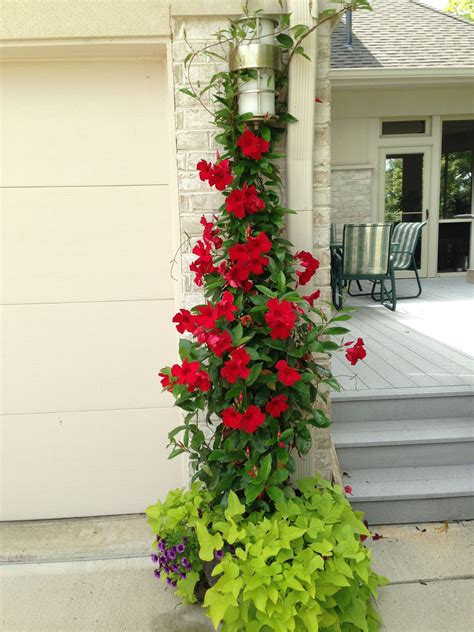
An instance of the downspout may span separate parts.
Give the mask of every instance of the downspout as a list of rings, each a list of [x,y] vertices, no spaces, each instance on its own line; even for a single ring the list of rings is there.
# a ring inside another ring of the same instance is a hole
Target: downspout
[[[287,175],[287,206],[297,213],[288,217],[287,225],[288,239],[293,242],[296,251],[302,250],[313,252],[313,160],[314,138],[314,115],[316,91],[316,31],[305,39],[303,45],[310,61],[298,55],[293,57],[289,71],[288,100],[288,112],[297,118],[298,122],[288,126],[287,131],[286,163]],[[287,0],[288,10],[291,16],[291,26],[298,24],[313,25],[312,13],[317,16],[317,0],[310,2],[306,0]],[[311,452],[303,459],[297,459],[296,478],[315,475],[315,459]]]

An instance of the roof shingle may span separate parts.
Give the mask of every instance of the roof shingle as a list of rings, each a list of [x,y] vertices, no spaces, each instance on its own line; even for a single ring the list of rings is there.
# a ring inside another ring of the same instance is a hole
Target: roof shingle
[[[424,5],[416,0],[372,0],[373,11],[355,11],[353,15],[352,51],[345,48],[345,20],[340,21],[333,34],[332,41],[332,68],[337,69],[364,68],[467,68],[474,67],[474,25],[467,21]]]

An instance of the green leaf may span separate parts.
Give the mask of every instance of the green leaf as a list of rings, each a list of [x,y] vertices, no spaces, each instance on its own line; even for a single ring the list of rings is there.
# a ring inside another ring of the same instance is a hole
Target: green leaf
[[[296,446],[300,453],[304,455],[308,453],[312,445],[312,439],[311,434],[307,427],[303,427],[298,433],[296,437]]]
[[[232,335],[233,343],[235,346],[239,346],[241,343],[243,335],[243,328],[241,323],[238,323],[234,328],[232,331]]]
[[[179,90],[180,92],[185,94],[194,98],[196,98],[196,94],[189,89],[187,88],[179,88]]]
[[[250,386],[255,383],[255,382],[258,378],[262,370],[263,364],[262,362],[256,364],[251,368],[249,376],[245,380],[247,385]]]
[[[282,33],[280,33],[280,34],[276,36],[277,41],[285,48],[292,48],[292,47],[294,43],[292,38],[286,34]]]
[[[271,486],[267,489],[267,493],[270,498],[276,503],[281,502],[285,502],[285,496],[281,489],[275,486]]]
[[[272,465],[272,454],[267,454],[260,462],[260,466],[258,472],[258,478],[262,481],[266,481],[269,477]]]
[[[237,515],[242,515],[245,511],[245,507],[239,500],[235,492],[231,490],[228,496],[228,503],[227,508],[225,511],[225,515],[227,519],[232,518]]]
[[[261,285],[256,285],[256,289],[257,289],[262,293],[267,296],[271,298],[275,298],[277,295],[276,293],[270,290],[265,286]]]
[[[332,327],[327,329],[326,330],[325,328],[324,333],[328,335],[343,335],[349,332],[349,329],[348,329],[344,327]]]
[[[219,533],[212,535],[201,522],[196,522],[196,531],[200,547],[199,555],[202,560],[206,561],[210,561],[214,559],[214,551],[222,549],[224,544],[221,536]]]
[[[257,482],[252,484],[245,488],[245,495],[247,503],[252,503],[259,495],[263,490],[264,486],[264,482]]]
[[[183,396],[179,398],[175,402],[178,407],[179,407],[188,412],[195,412],[196,410],[196,406],[194,401],[187,396]]]

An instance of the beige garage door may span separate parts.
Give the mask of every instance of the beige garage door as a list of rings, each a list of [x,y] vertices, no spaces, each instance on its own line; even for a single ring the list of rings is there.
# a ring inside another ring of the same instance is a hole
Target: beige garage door
[[[169,398],[162,395],[156,372],[175,358],[176,334],[169,321],[175,311],[173,283],[168,272],[174,249],[172,200],[169,187],[172,160],[169,141],[166,65],[163,60],[78,60],[68,61],[6,62],[2,74],[2,333],[2,469],[2,519],[32,519],[139,512],[170,488],[183,484],[184,467],[179,460],[167,461],[166,434],[177,420]]]

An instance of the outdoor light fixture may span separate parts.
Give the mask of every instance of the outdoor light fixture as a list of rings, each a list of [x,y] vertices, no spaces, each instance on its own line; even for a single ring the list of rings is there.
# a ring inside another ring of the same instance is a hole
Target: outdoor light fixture
[[[230,56],[230,71],[240,71],[238,106],[240,115],[251,112],[254,116],[250,120],[256,123],[263,121],[269,122],[277,119],[275,112],[275,71],[281,69],[281,49],[275,44],[274,29],[277,22],[270,18],[258,16],[251,20],[247,18],[243,20],[243,29],[248,36],[238,46],[231,49]]]

